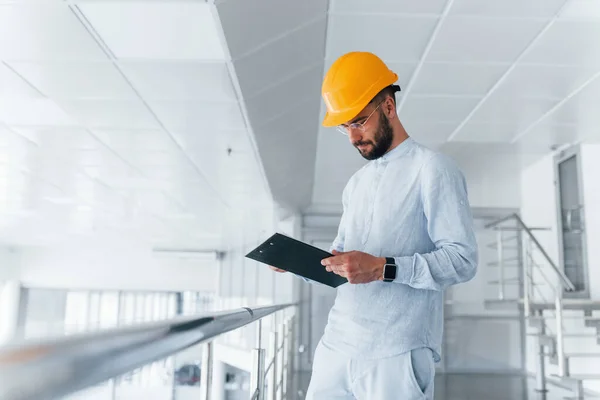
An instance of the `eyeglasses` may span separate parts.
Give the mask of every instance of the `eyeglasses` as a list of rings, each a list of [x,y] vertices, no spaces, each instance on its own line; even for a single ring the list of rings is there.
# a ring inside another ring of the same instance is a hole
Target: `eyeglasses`
[[[352,123],[348,125],[340,125],[336,127],[337,130],[344,135],[348,136],[350,130],[359,130],[362,134],[365,130],[365,126],[370,118],[381,105],[385,100],[381,102],[380,102],[376,108],[371,112],[365,120],[364,122],[360,123]]]

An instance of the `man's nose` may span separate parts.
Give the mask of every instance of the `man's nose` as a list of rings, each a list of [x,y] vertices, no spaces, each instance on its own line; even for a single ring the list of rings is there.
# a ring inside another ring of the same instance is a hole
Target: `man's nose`
[[[349,128],[348,131],[348,136],[352,144],[360,141],[362,140],[362,133],[360,129],[356,128]]]

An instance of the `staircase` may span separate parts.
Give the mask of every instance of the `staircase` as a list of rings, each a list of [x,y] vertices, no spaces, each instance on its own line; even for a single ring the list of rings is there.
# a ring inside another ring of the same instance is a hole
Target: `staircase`
[[[527,325],[527,337],[536,340],[537,356],[536,391],[547,392],[546,384],[548,376],[558,379],[573,389],[574,399],[584,399],[584,382],[590,380],[600,380],[600,301],[576,298],[569,294],[576,294],[575,286],[550,257],[535,236],[534,232],[548,230],[544,228],[531,228],[525,225],[518,215],[514,214],[487,225],[486,228],[496,230],[496,241],[487,246],[497,251],[497,260],[486,265],[498,278],[487,282],[495,289],[498,297],[486,299],[485,306],[488,310],[519,311]],[[547,373],[546,368],[553,369],[554,373]]]

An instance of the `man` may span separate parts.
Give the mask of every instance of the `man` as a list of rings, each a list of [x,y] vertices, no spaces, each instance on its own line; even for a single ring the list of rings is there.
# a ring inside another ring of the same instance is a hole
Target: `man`
[[[476,273],[478,256],[464,176],[449,158],[416,143],[408,136],[397,115],[395,97],[397,76],[375,54],[352,51],[336,60],[323,79],[322,95],[328,110],[322,125],[341,129],[364,158],[371,161],[352,176],[342,194],[343,212],[336,238],[330,248],[334,256],[321,262],[327,270],[347,278],[349,283],[340,286],[323,336],[316,349],[311,380],[307,395],[310,400],[355,399],[364,400],[401,400],[433,399],[435,363],[440,360],[443,320],[443,290],[449,286],[470,280]]]

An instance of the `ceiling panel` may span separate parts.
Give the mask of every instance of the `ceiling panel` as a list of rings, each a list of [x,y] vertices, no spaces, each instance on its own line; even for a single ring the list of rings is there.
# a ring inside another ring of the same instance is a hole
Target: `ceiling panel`
[[[424,121],[407,121],[402,123],[409,135],[413,137],[418,141],[429,144],[440,143],[446,141],[454,129],[458,126],[458,122],[438,122],[440,123]]]
[[[19,134],[27,138],[42,148],[53,149],[59,149],[63,148],[68,151],[80,149],[96,149],[102,146],[85,130],[80,128],[54,127],[16,127],[12,129]]]
[[[385,60],[415,62],[420,59],[430,38],[437,21],[437,17],[415,17],[388,15],[332,15],[329,21],[327,43],[327,58],[336,59],[348,51],[371,51]],[[393,38],[393,45],[381,38]]]
[[[588,127],[595,126],[597,128],[600,124],[600,113],[597,111],[600,104],[600,78],[597,78],[582,90],[569,99],[546,118],[545,122],[556,124],[571,123],[577,124],[587,130]]]
[[[0,59],[9,60],[106,60],[106,56],[97,44],[70,10],[67,4],[45,4],[36,2],[36,4],[0,5]]]
[[[43,96],[32,87],[16,73],[0,61],[0,97],[12,98],[19,97],[27,97],[40,98]]]
[[[517,65],[498,88],[496,94],[531,97],[541,97],[561,100],[569,95],[588,80],[593,74],[598,72],[597,68],[566,66],[538,65]]]
[[[323,72],[322,64],[315,67],[310,68],[282,83],[262,92],[251,98],[246,97],[245,100],[249,118],[256,124],[260,124],[271,119],[295,106],[298,101],[303,101],[309,98],[316,100],[320,99],[321,79]],[[282,93],[293,93],[293,97],[288,98],[286,102],[282,104]]]
[[[475,106],[479,101],[480,97],[457,97],[451,96],[447,97],[417,96],[412,95],[408,97],[399,115],[402,121],[421,122],[461,122]]]
[[[174,153],[178,153],[179,150],[177,146],[167,133],[161,130],[119,130],[93,129],[93,133],[108,146],[118,152],[130,152],[134,151],[143,152],[152,152],[161,151]]]
[[[246,132],[243,130],[233,131],[225,131],[211,130],[209,139],[205,136],[192,131],[173,132],[173,135],[182,148],[196,161],[200,162],[208,167],[213,166],[220,166],[221,163],[229,163],[232,156],[239,154],[249,154],[253,153],[252,145]]]
[[[260,140],[268,141],[270,150],[275,151],[279,148],[290,145],[286,142],[292,138],[298,136],[303,137],[307,142],[311,141],[311,137],[309,133],[315,129],[315,121],[305,117],[312,112],[316,113],[316,108],[320,105],[309,97],[308,99],[301,99],[286,111],[267,121],[261,121],[252,127],[254,132],[260,136]]]
[[[437,94],[450,95],[456,95],[481,96],[485,95],[501,76],[509,67],[509,64],[474,64],[452,63],[424,63],[415,83],[412,89],[412,94],[422,94],[433,95]]]
[[[530,97],[505,95],[500,93],[487,99],[481,106],[472,116],[470,121],[475,122],[483,122],[506,123],[509,115],[510,120],[522,128],[527,126],[536,120],[558,103],[557,99],[534,98]]]
[[[316,149],[316,128],[314,119],[307,118],[307,116],[318,116],[320,104],[312,99],[299,104],[295,108],[264,125],[252,127],[256,135],[256,140],[265,170],[270,172],[267,176],[275,200],[281,204],[301,208],[308,206],[310,202],[313,183]],[[296,169],[302,168],[301,175]],[[280,151],[280,149],[290,149],[290,151]]]
[[[524,18],[549,18],[554,16],[560,9],[567,0],[505,0],[501,1],[487,0],[456,0],[451,8],[450,15],[463,15],[482,16],[501,17]]]
[[[7,129],[0,126],[0,170],[6,170],[9,166],[13,168],[23,168],[27,166],[27,162],[33,157],[35,156],[38,146],[36,144],[15,132]],[[0,174],[0,182],[2,181],[2,177]]]
[[[255,155],[248,137],[245,131],[212,131],[210,140],[190,132],[175,133],[177,140],[190,158],[205,175],[205,177],[213,187],[218,188],[223,197],[231,199],[234,183],[232,179],[241,173],[245,176],[246,187],[253,187],[256,194],[256,188],[263,186],[261,171],[255,160]]]
[[[502,142],[506,143],[510,141],[519,130],[519,125],[514,122],[499,122],[470,122],[463,126],[459,133],[453,142],[480,142],[497,143]]]
[[[403,91],[406,90],[412,76],[417,65],[416,63],[400,62],[386,62],[387,66],[398,75],[398,79],[397,83]],[[403,95],[402,91],[401,92],[396,94],[397,98]],[[334,60],[328,60],[328,62],[333,63]],[[321,83],[321,81],[318,82]]]
[[[215,130],[238,130],[245,129],[245,123],[238,104],[195,102],[171,101],[162,101],[150,100],[148,103],[157,116],[169,131],[187,131],[194,132],[203,137],[209,140]]]
[[[579,130],[576,124],[562,124],[540,123],[526,135],[522,137],[515,143],[521,151],[532,152],[550,152],[552,147],[572,143],[584,138],[583,132]]]
[[[315,18],[324,17],[327,12],[327,2],[320,0],[307,0],[299,2],[283,2],[279,0],[257,0],[250,2],[243,0],[234,1],[230,0],[216,4],[221,18],[231,56],[235,59],[249,52],[265,43],[285,34],[290,31]],[[254,15],[256,18],[248,18],[248,15]],[[240,25],[246,27],[239,30]]]
[[[133,85],[143,98],[150,99],[177,100],[192,100],[212,102],[228,102],[237,101],[237,98],[226,62],[136,62],[130,61],[118,63],[121,67]]]
[[[170,138],[168,133],[158,130],[154,131],[150,130],[93,130],[94,134],[104,143],[122,157],[142,171],[148,166],[175,166],[185,157],[175,142]]]
[[[160,129],[159,124],[143,103],[138,100],[58,100],[59,104],[76,120],[87,127],[92,128],[136,129]]]
[[[491,18],[478,17],[480,18],[454,16],[446,19],[439,32],[426,61],[471,62],[513,62],[548,22],[543,20]]]
[[[356,13],[360,14],[371,13],[377,13],[390,14],[394,13],[407,14],[441,14],[446,3],[446,0],[423,0],[419,1],[409,0],[382,0],[366,2],[363,0],[330,0],[330,12],[335,13]]]
[[[24,62],[11,63],[12,67],[29,82],[44,94],[53,98],[86,99],[131,99],[136,97],[134,92],[112,63],[108,62],[56,62],[52,63]]]
[[[235,68],[244,97],[251,97],[266,87],[284,79],[302,69],[312,65],[322,64],[325,44],[324,39],[328,20],[324,17],[294,32],[282,39],[276,41],[241,59],[235,61]]]
[[[570,0],[567,4],[563,10],[561,14],[561,19],[600,19],[600,3],[596,0]]]
[[[10,125],[36,125],[65,126],[76,125],[75,121],[60,108],[56,103],[51,100],[42,98],[19,98],[9,99],[0,97],[0,121]]]
[[[79,7],[113,53],[118,58],[169,59],[224,60],[225,55],[215,21],[209,4],[196,2],[105,2],[103,3],[81,3]]]
[[[589,20],[563,21],[559,20],[552,25],[544,35],[528,52],[523,58],[523,62],[534,63],[541,63],[563,65],[563,64],[574,65],[589,65],[600,66],[600,41],[589,39],[600,37],[600,25],[597,21]]]
[[[171,217],[175,223],[178,219],[184,223],[192,214],[196,218],[200,217],[204,219],[211,219],[212,225],[219,225],[219,219],[212,221],[212,218],[220,216],[220,212],[225,205],[214,195],[212,189],[201,182],[177,182],[175,187],[168,192],[170,197],[180,205],[182,211],[177,214],[172,212]]]
[[[164,165],[152,165],[150,164],[140,167],[144,176],[155,180],[180,181],[200,182],[204,180],[191,162],[184,158],[180,158],[166,168]]]

